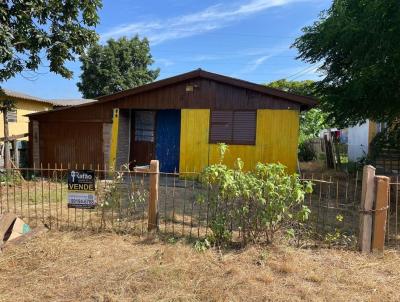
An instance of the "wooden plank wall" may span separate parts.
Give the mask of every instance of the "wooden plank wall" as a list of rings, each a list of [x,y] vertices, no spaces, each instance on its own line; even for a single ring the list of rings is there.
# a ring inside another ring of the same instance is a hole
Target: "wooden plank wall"
[[[195,79],[197,80],[188,81],[121,98],[117,100],[109,102],[101,102],[83,105],[60,110],[47,112],[43,114],[32,116],[30,120],[47,121],[59,121],[102,122],[111,123],[113,108],[128,109],[145,109],[149,110],[166,109],[179,109],[183,108],[194,109],[278,109],[286,110],[288,109],[297,110],[300,108],[299,104],[282,99],[257,92],[205,79]],[[186,91],[187,84],[197,88],[192,91]]]
[[[39,137],[40,151],[40,156],[43,167],[47,167],[49,163],[53,168],[56,163],[59,167],[62,162],[64,168],[69,164],[73,167],[76,163],[80,168],[84,164],[87,169],[91,164],[94,169],[98,165],[102,168],[104,164],[103,149],[103,130],[102,123],[88,123],[83,122],[67,123],[63,122],[57,123],[50,123],[40,122],[39,127],[40,139]]]
[[[45,164],[49,163],[72,162],[98,164],[104,166],[105,156],[113,157],[113,146],[108,156],[103,150],[103,124],[113,123],[113,109],[145,109],[149,110],[168,109],[182,109],[186,112],[187,116],[182,118],[182,133],[190,133],[187,138],[183,137],[183,141],[188,140],[181,148],[182,169],[191,169],[203,167],[205,163],[216,160],[218,152],[216,145],[208,145],[209,109],[254,109],[259,111],[260,126],[257,126],[258,137],[256,146],[231,146],[231,155],[227,154],[227,161],[232,161],[238,155],[246,160],[246,166],[252,167],[257,160],[279,160],[288,165],[290,170],[295,170],[295,161],[297,149],[298,116],[299,104],[255,91],[203,78],[196,78],[148,91],[123,97],[114,101],[106,102],[99,101],[89,105],[78,106],[31,116],[30,121],[38,121],[40,126],[40,159]],[[201,159],[194,160],[189,153],[193,150],[194,154],[198,154],[200,149],[195,149],[198,142],[206,152],[200,155]],[[190,140],[196,140],[201,138],[203,140],[190,145]],[[192,91],[187,91],[187,85],[193,87]],[[31,165],[33,165],[33,160],[31,155]],[[32,140],[32,132],[29,139]],[[196,137],[196,133],[201,136]]]
[[[239,156],[245,162],[244,170],[253,170],[257,162],[269,163],[274,162],[279,162],[287,166],[288,171],[292,173],[296,171],[297,161],[297,153],[299,122],[299,112],[295,110],[257,110],[257,122],[256,145],[229,145],[229,149],[224,158],[224,163],[232,167]],[[207,165],[219,162],[219,149],[217,144],[209,144],[209,126],[210,110],[203,110],[183,109],[181,115],[182,119],[181,130],[180,171],[200,171]]]

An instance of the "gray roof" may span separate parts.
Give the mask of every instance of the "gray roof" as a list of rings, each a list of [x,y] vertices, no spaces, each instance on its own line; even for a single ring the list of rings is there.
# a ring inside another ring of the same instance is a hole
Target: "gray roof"
[[[89,99],[45,99],[19,92],[4,88],[2,88],[2,89],[6,96],[14,98],[28,100],[40,102],[50,104],[54,106],[71,106],[83,104],[93,102],[97,100]]]
[[[53,99],[48,101],[55,106],[71,106],[84,104],[89,103],[97,101],[93,99]]]
[[[40,102],[49,103],[50,105],[50,102],[44,99],[34,96],[29,95],[24,93],[19,92],[4,88],[2,88],[2,89],[6,96],[20,99],[37,101]]]

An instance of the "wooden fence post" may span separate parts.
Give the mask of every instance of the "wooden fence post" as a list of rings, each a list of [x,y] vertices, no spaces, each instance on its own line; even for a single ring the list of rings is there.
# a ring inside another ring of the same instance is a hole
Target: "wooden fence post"
[[[374,227],[372,241],[372,251],[374,252],[383,253],[384,248],[385,236],[386,224],[388,204],[389,195],[390,181],[389,177],[383,176],[375,176],[376,190],[375,200],[374,215]]]
[[[157,160],[152,160],[150,163],[150,170],[149,168],[150,176],[150,190],[149,194],[148,217],[148,231],[151,231],[155,229],[157,230],[158,228],[158,200],[159,178],[159,161]]]
[[[368,165],[363,167],[362,191],[361,195],[360,216],[359,242],[359,248],[361,252],[366,253],[371,253],[372,225],[372,211],[374,202],[375,194],[375,167]]]

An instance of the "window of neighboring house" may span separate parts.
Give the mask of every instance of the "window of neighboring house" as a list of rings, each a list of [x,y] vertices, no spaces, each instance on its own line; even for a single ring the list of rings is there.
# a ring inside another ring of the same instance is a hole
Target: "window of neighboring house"
[[[8,110],[7,112],[7,116],[8,122],[17,122],[17,110],[15,109],[11,110]]]
[[[256,128],[257,110],[239,110],[235,111],[221,110],[212,110],[210,120],[210,134],[209,139],[210,143],[224,143],[228,144],[251,145],[255,145],[256,137]]]

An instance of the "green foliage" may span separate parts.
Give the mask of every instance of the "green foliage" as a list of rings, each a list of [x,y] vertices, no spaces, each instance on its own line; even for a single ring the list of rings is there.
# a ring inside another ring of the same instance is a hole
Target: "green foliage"
[[[318,137],[321,130],[326,129],[331,127],[331,125],[328,121],[327,116],[328,115],[318,108],[313,108],[306,112],[301,113],[300,118],[300,130],[299,141],[300,143]]]
[[[5,99],[1,101],[0,102],[0,111],[4,113],[8,113],[6,112],[12,110],[16,108],[16,102],[13,100],[9,99]],[[0,95],[2,91],[0,88]]]
[[[258,163],[254,171],[248,172],[243,171],[243,162],[237,158],[236,168],[230,169],[221,162],[217,164],[209,166],[203,171],[201,179],[207,186],[210,192],[210,213],[214,213],[210,218],[210,227],[212,231],[212,241],[219,245],[227,244],[233,239],[230,230],[230,225],[233,221],[241,229],[243,243],[252,242],[263,240],[269,243],[273,241],[274,235],[284,224],[293,221],[307,221],[310,211],[304,204],[304,197],[306,193],[312,191],[311,183],[302,183],[296,175],[290,175],[285,172],[285,167],[280,164],[268,164]],[[204,197],[197,200],[204,201]]]
[[[210,248],[211,248],[211,244],[209,240],[207,238],[203,240],[197,240],[194,244],[194,249],[199,252],[204,252]]]
[[[21,183],[21,178],[19,174],[18,173],[14,173],[11,171],[4,171],[0,172],[0,183],[6,183],[10,185],[17,185]]]
[[[71,79],[72,73],[65,65],[65,61],[74,61],[76,55],[82,55],[86,47],[97,40],[97,35],[93,29],[99,22],[97,11],[101,6],[101,0],[82,1],[76,0],[63,1],[57,0],[45,1],[41,0],[19,1],[0,1],[0,83],[9,79],[25,70],[35,71],[43,62],[43,58],[47,59],[51,71]]]
[[[300,128],[299,143],[301,143],[316,137],[318,137],[320,131],[324,129],[329,128],[331,123],[329,123],[327,118],[327,114],[319,108],[314,108],[304,112],[302,112],[300,116]],[[291,81],[284,79],[268,83],[267,86],[274,88],[280,89],[288,92],[297,94],[302,95],[319,97],[315,89],[315,82],[310,80],[300,81]]]
[[[340,245],[349,246],[354,245],[355,239],[353,236],[349,236],[343,231],[339,228],[335,227],[333,231],[334,232],[329,232],[325,234],[324,238],[323,238],[325,243],[328,244],[329,248],[330,248],[335,245]],[[336,221],[339,223],[343,222],[344,218],[343,215],[339,214],[337,215],[336,216]]]
[[[266,86],[282,90],[288,92],[305,96],[317,96],[316,93],[314,85],[315,85],[315,82],[311,80],[297,81],[292,81],[284,79],[279,79],[281,80],[274,81],[267,84],[266,85]]]
[[[104,187],[104,196],[100,205],[103,209],[119,209],[122,205],[123,202],[126,203],[122,206],[126,207],[127,211],[131,211],[133,214],[139,203],[140,204],[145,203],[148,198],[148,191],[143,189],[137,188],[130,193],[127,198],[124,199],[124,191],[121,189],[124,185],[124,177],[128,177],[129,173],[124,173],[123,170],[129,171],[129,166],[124,164],[121,168],[121,171],[114,171],[112,177],[112,181]]]
[[[375,136],[370,145],[370,150],[367,161],[371,160],[375,160],[383,150],[383,149],[387,149],[400,150],[400,121],[398,119],[394,121],[379,133]]]
[[[178,239],[172,236],[173,237],[169,237],[167,240],[168,243],[171,244],[176,244],[178,241]]]
[[[312,25],[303,28],[304,34],[295,41],[294,46],[299,50],[299,58],[311,64],[321,64],[320,69],[325,76],[321,81],[317,82],[315,87],[317,94],[322,96],[322,107],[324,111],[329,112],[329,117],[335,120],[338,126],[350,126],[369,119],[377,121],[391,121],[400,115],[400,75],[398,71],[400,64],[400,0],[334,0],[331,8],[322,13],[319,20]]]
[[[106,45],[94,45],[88,49],[87,53],[81,56],[80,60],[82,64],[81,68],[82,72],[80,76],[81,80],[77,85],[85,98],[92,98],[113,93],[132,88],[154,81],[159,76],[159,69],[150,70],[149,66],[154,62],[150,53],[149,41],[145,38],[141,40],[137,35],[133,38],[129,39],[124,37],[117,40],[111,39],[107,41]]]
[[[299,161],[304,162],[312,161],[317,159],[317,156],[312,144],[310,141],[301,141],[299,145],[298,157]]]

